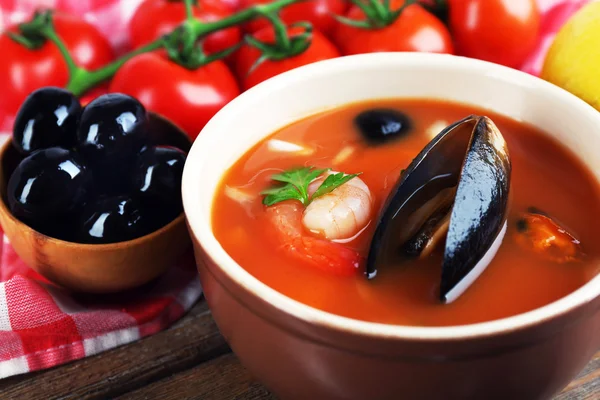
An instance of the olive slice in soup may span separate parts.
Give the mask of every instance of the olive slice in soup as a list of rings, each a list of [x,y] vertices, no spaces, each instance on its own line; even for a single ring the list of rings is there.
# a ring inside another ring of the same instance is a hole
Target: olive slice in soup
[[[357,115],[354,120],[355,125],[364,139],[371,145],[377,145],[386,143],[390,141],[396,140],[410,133],[412,129],[412,121],[407,115],[397,110],[384,108],[377,108],[364,111]]]

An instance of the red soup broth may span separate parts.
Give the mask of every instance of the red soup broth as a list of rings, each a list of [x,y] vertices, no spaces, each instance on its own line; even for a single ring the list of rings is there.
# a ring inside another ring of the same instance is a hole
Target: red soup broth
[[[562,146],[533,127],[487,111],[463,105],[430,100],[385,100],[353,104],[320,113],[286,126],[248,151],[225,175],[214,200],[213,227],[216,237],[231,257],[258,280],[283,294],[307,305],[345,317],[382,323],[419,326],[446,326],[482,322],[511,316],[541,307],[569,294],[593,278],[600,270],[600,236],[593,221],[600,221],[600,204],[598,183],[583,165]],[[357,238],[344,245],[356,250],[366,257],[379,213],[387,196],[402,170],[443,127],[472,113],[490,116],[506,139],[512,163],[507,233],[493,261],[476,281],[454,302],[444,305],[438,300],[443,250],[435,252],[425,260],[409,261],[402,265],[380,266],[376,279],[368,280],[360,272],[350,276],[338,276],[316,268],[291,254],[284,246],[274,246],[275,228],[264,220],[265,210],[260,192],[272,185],[271,175],[297,166],[312,166],[350,173],[362,172],[361,179],[368,185],[375,202],[371,223]],[[546,260],[518,243],[517,223],[520,213],[533,206],[549,214],[581,242],[585,255],[582,262],[560,263]],[[376,107],[395,108],[410,116],[413,122],[413,131],[401,139],[378,146],[370,146],[363,140],[352,120],[362,111]],[[300,144],[311,151],[291,153],[273,151],[266,142],[273,138]]]

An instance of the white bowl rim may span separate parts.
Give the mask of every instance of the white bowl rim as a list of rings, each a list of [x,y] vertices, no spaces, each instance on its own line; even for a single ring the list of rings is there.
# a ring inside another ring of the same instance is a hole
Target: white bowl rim
[[[362,336],[403,340],[457,340],[469,338],[492,336],[528,328],[561,315],[592,301],[600,295],[600,274],[575,291],[560,299],[542,307],[510,317],[484,322],[465,325],[428,327],[375,323],[341,316],[314,308],[293,299],[264,284],[235,262],[222,247],[212,232],[210,220],[204,218],[194,205],[192,185],[198,185],[203,158],[202,153],[210,151],[211,142],[220,134],[219,126],[234,115],[237,108],[254,102],[255,97],[278,88],[287,81],[307,79],[313,74],[330,73],[350,68],[358,68],[398,62],[439,67],[463,68],[467,74],[489,74],[514,84],[545,92],[549,96],[555,96],[595,118],[600,126],[600,113],[587,103],[567,91],[530,74],[489,62],[451,55],[427,53],[407,53],[376,53],[348,56],[317,62],[291,70],[267,80],[246,91],[225,106],[211,119],[198,136],[189,153],[184,170],[182,182],[183,203],[189,226],[205,252],[233,282],[280,311],[307,323]]]

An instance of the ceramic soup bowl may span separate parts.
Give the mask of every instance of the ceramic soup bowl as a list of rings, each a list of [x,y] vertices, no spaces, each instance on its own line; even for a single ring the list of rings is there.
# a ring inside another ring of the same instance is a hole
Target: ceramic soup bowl
[[[285,125],[325,109],[363,100],[389,98],[433,98],[475,105],[535,126],[558,139],[570,150],[600,179],[600,113],[568,92],[525,73],[481,61],[445,55],[398,53],[380,53],[334,59],[299,68],[271,79],[244,93],[221,110],[206,126],[194,144],[187,160],[183,180],[183,201],[205,295],[217,325],[235,353],[251,373],[282,399],[548,399],[567,385],[582,369],[600,347],[600,276],[560,300],[530,312],[491,322],[449,327],[413,327],[370,323],[338,316],[309,307],[279,293],[256,279],[230,258],[214,236],[211,227],[212,201],[224,172],[240,157],[259,141]]]

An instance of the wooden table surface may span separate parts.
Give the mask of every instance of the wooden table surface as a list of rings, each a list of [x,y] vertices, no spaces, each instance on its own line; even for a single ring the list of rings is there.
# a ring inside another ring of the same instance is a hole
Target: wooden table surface
[[[39,399],[150,399],[173,400],[198,399],[207,400],[218,399],[259,400],[276,399],[249,374],[232,353],[218,331],[205,302],[201,300],[188,314],[168,330],[128,345],[94,356],[48,370],[0,380],[0,399],[34,400]],[[585,369],[555,400],[600,400],[600,352]]]

